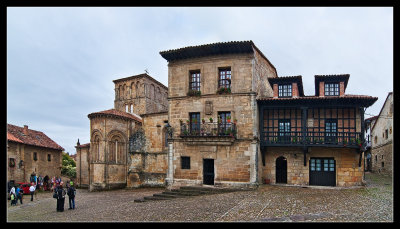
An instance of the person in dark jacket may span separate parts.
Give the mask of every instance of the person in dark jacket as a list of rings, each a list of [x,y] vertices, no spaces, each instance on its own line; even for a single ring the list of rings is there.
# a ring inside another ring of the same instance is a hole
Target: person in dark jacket
[[[57,212],[63,212],[64,210],[65,195],[66,193],[65,189],[63,187],[63,182],[60,182],[60,185],[56,188],[57,198]]]
[[[76,191],[74,187],[72,186],[74,185],[69,185],[68,189],[67,194],[69,197],[69,209],[67,210],[74,209],[75,209],[75,203],[74,198],[75,200]]]

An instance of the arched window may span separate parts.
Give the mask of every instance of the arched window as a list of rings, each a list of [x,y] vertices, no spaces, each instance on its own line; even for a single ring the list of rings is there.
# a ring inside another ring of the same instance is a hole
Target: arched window
[[[138,92],[139,94],[138,90],[138,87],[139,83],[137,83],[136,86],[135,94],[135,98],[138,97]]]
[[[133,104],[130,104],[130,113],[134,113],[133,110]]]
[[[168,147],[168,135],[167,128],[164,128],[163,134],[164,136],[163,142],[164,142],[163,146],[166,147]]]
[[[131,87],[131,98],[135,98],[135,86],[134,82],[132,82]]]
[[[128,108],[129,110],[129,107],[127,103],[125,106],[126,109],[125,109],[127,113],[129,112]]]
[[[151,92],[150,98],[151,100],[155,100],[155,88],[153,84],[151,84],[151,90],[150,94]]]
[[[123,97],[123,90],[122,85],[120,85],[118,90],[118,94],[120,101]]]
[[[96,162],[99,161],[100,161],[100,139],[98,135],[97,134],[94,138],[93,142],[92,143],[93,147],[92,154],[92,160]]]
[[[125,143],[124,141],[119,134],[112,136],[109,140],[108,145],[109,143],[108,150],[108,162],[114,163],[118,163],[120,164],[125,162],[125,153],[124,155],[125,149]]]

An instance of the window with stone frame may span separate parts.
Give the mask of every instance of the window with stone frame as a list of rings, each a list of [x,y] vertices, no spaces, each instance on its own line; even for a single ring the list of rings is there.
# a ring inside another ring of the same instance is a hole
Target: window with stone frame
[[[33,160],[36,161],[38,160],[37,153],[38,152],[33,152]]]
[[[200,85],[201,75],[200,70],[192,70],[194,71],[190,71],[189,78],[189,90],[196,91],[200,91]]]
[[[278,97],[292,97],[292,84],[279,84],[278,87]]]
[[[51,154],[48,154],[47,157],[47,161],[51,161]]]
[[[231,68],[229,67],[225,67],[227,68],[219,68],[219,73],[218,88],[223,88],[221,87],[227,88],[231,88]]]
[[[325,96],[339,96],[339,83],[325,83]]]

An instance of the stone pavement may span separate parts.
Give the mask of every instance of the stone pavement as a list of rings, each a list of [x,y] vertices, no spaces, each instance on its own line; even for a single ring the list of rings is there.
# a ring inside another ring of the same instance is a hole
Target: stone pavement
[[[56,200],[52,198],[51,193],[39,193],[33,202],[25,195],[24,205],[10,206],[8,201],[7,222],[14,222],[309,222],[393,222],[393,202],[392,179],[374,174],[366,174],[367,186],[357,188],[328,188],[263,185],[253,191],[242,191],[184,198],[136,203],[134,199],[141,198],[165,191],[161,188],[144,188],[132,190],[120,190],[97,192],[89,192],[84,189],[77,189],[76,210],[68,210],[68,198],[65,199],[65,212],[56,212]]]

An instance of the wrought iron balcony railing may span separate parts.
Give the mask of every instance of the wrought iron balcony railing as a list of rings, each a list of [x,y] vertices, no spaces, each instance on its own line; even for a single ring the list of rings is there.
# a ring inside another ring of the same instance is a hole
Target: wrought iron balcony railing
[[[287,145],[298,146],[306,145],[309,146],[315,146],[319,145],[330,146],[356,147],[361,147],[363,143],[361,138],[362,132],[316,132],[310,131],[306,132],[296,131],[289,132],[261,132],[261,141],[263,145],[270,145],[268,146],[276,145],[289,146]]]
[[[237,134],[237,128],[235,123],[211,123],[207,122],[205,123],[181,123],[180,127],[181,129],[180,136],[183,137],[211,137],[215,136],[226,137],[231,137],[236,138]]]

